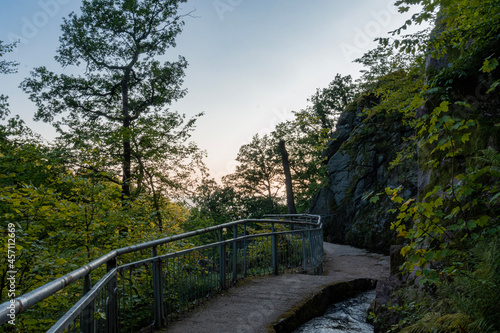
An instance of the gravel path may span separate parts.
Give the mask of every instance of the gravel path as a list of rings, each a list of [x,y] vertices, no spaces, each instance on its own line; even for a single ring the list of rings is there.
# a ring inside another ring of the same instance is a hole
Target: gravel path
[[[171,324],[166,328],[155,332],[158,333],[268,333],[272,324],[278,321],[282,315],[299,303],[311,297],[327,285],[337,282],[360,278],[381,279],[389,275],[389,257],[348,246],[328,243],[324,243],[325,256],[323,268],[325,273],[321,276],[316,276],[300,274],[283,274],[285,275],[249,278],[240,282],[234,287],[229,289],[195,310],[184,315],[182,319]]]

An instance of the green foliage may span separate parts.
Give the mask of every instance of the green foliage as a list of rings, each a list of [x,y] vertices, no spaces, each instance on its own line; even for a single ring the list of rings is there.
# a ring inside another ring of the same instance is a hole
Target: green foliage
[[[232,194],[236,195],[240,209],[239,216],[244,217],[251,217],[255,218],[267,214],[279,213],[282,206],[280,203],[282,200],[280,193],[284,186],[284,176],[280,156],[278,152],[278,141],[273,137],[269,135],[260,136],[255,134],[250,143],[240,147],[236,161],[239,162],[234,173],[228,175],[223,178],[224,188],[232,188]]]
[[[348,105],[352,103],[358,94],[357,86],[352,81],[351,76],[343,76],[338,73],[326,88],[317,89],[316,93],[309,98],[310,105],[304,109],[294,112],[295,119],[278,124],[272,134],[278,141],[282,139],[286,142],[292,176],[292,180],[296,205],[299,212],[308,211],[312,197],[327,183],[326,157],[322,155],[330,140],[340,115]]]
[[[411,271],[418,267],[417,275],[423,274],[427,277],[422,281],[435,283],[439,280],[434,269],[427,268],[431,262],[447,260],[451,257],[459,257],[470,237],[475,241],[489,236],[496,226],[498,211],[499,186],[494,180],[500,176],[500,171],[497,159],[498,152],[492,152],[491,148],[474,158],[476,162],[461,172],[457,172],[456,158],[465,156],[471,151],[470,138],[474,133],[475,122],[470,119],[466,121],[450,114],[450,102],[444,101],[429,114],[419,119],[417,123],[417,134],[422,140],[419,147],[427,152],[427,162],[421,166],[426,170],[438,170],[446,166],[448,171],[446,180],[435,186],[420,200],[407,200],[398,195],[398,189],[387,189],[394,203],[400,204],[398,219],[393,226],[400,235],[410,240],[401,253],[410,255],[404,267]],[[449,275],[455,275],[462,265],[451,262],[441,271]]]
[[[413,80],[407,80],[395,79],[395,74],[400,73],[407,73],[411,71],[418,78],[422,75],[422,71],[418,71],[415,67],[418,56],[422,54],[421,52],[416,55],[397,52],[395,49],[380,45],[376,48],[369,51],[360,58],[354,61],[361,64],[366,67],[360,71],[362,75],[358,81],[363,92],[368,92],[373,93],[377,96],[390,92],[390,88],[399,88],[396,83],[408,85],[414,83],[419,84]]]
[[[3,59],[1,60],[0,61],[0,74],[8,74],[17,72],[16,66],[20,65],[16,62],[14,61],[8,61],[4,59]],[[4,44],[4,42],[0,40],[0,58],[2,58],[8,53],[12,52],[14,48],[15,48],[17,43],[8,44]]]
[[[172,191],[190,187],[190,178],[200,166],[202,154],[195,144],[187,142],[197,117],[186,122],[183,116],[165,108],[172,102],[183,97],[186,92],[181,87],[187,62],[182,56],[176,61],[159,62],[156,58],[164,55],[168,47],[175,47],[175,38],[181,32],[183,24],[182,16],[177,13],[179,5],[186,0],[159,1],[155,0],[127,1],[83,1],[80,14],[73,13],[63,22],[57,61],[63,66],[85,66],[86,72],[80,75],[55,74],[42,67],[36,68],[21,86],[38,108],[34,119],[52,123],[61,135],[59,139],[64,146],[73,149],[72,154],[76,166],[97,174],[103,172],[116,174],[112,178],[121,185],[124,197],[134,198],[145,190],[152,192],[153,204],[156,208],[158,225],[161,231],[162,219],[158,207],[168,188]],[[90,160],[94,163],[89,166],[86,162]]]
[[[261,137],[257,135],[253,137],[251,143],[241,146],[236,160],[240,163],[237,167],[235,173],[226,176],[223,180],[224,185],[223,190],[229,192],[229,188],[233,189],[238,205],[231,204],[241,217],[258,217],[268,213],[275,213],[284,212],[283,200],[285,179],[278,142],[283,139],[286,143],[292,177],[292,185],[297,208],[299,212],[305,212],[309,207],[311,198],[321,188],[325,186],[327,175],[325,159],[322,155],[330,140],[330,136],[336,125],[338,117],[345,107],[353,101],[357,94],[357,87],[353,84],[351,76],[342,76],[338,73],[327,88],[318,89],[308,100],[311,105],[302,110],[294,112],[295,119],[278,124],[272,133]]]
[[[151,198],[146,195],[138,196],[135,201],[123,204],[120,185],[105,180],[111,175],[100,177],[90,177],[86,174],[79,174],[67,167],[65,153],[53,147],[43,145],[24,128],[21,123],[9,122],[6,140],[0,140],[0,217],[3,232],[10,222],[16,226],[16,297],[55,279],[91,261],[115,248],[143,242],[178,233],[187,215],[186,209],[178,204],[163,202],[160,207],[166,219],[164,234],[158,233],[152,216],[154,212],[148,202]],[[52,323],[61,314],[70,307],[83,288],[82,283],[77,283],[16,318],[16,328],[31,332],[38,332]],[[8,256],[2,256],[0,268],[0,281],[1,302],[8,300],[7,289]],[[0,247],[7,249],[7,237],[0,239]],[[104,272],[96,272],[93,278],[97,278]]]
[[[195,175],[204,176],[203,154],[189,139],[198,116],[188,119],[165,108],[173,101],[183,97],[186,91],[181,87],[187,62],[181,57],[176,61],[158,62],[156,58],[165,54],[168,47],[175,47],[175,39],[182,29],[182,15],[177,14],[179,4],[186,0],[96,1],[83,2],[80,14],[73,13],[63,22],[57,61],[63,66],[84,66],[86,71],[78,75],[52,73],[44,67],[36,68],[21,86],[37,106],[36,119],[52,123],[60,134],[55,143],[47,146],[32,133],[17,116],[0,125],[0,220],[16,225],[16,264],[19,296],[67,273],[114,249],[244,217],[260,217],[264,214],[286,212],[279,196],[282,180],[276,135],[258,137],[241,149],[237,160],[242,164],[222,188],[212,181],[204,181],[193,201],[198,206],[189,212],[185,206],[173,200],[196,187]],[[339,110],[351,100],[353,88],[350,77],[337,76],[329,87],[318,91],[310,100],[313,105],[308,112],[297,114],[296,124],[303,129],[310,125],[313,129],[297,135],[295,142],[295,176],[308,191],[319,186],[321,163],[313,160],[324,146]],[[82,293],[81,280],[15,318],[20,331],[37,332],[49,326],[68,309]],[[130,291],[124,291],[123,298],[130,299],[135,312],[126,314],[137,328],[142,324],[139,314],[148,313],[147,300],[151,299],[148,273],[142,266],[129,276],[119,275],[119,282],[130,283]],[[194,290],[214,289],[214,271],[197,271],[194,275],[200,282],[195,286],[183,279],[194,262],[186,262],[175,288]],[[255,240],[249,248],[252,262],[262,261],[254,269],[269,269],[270,245]],[[279,237],[278,248],[295,253],[293,260],[300,261],[302,243],[287,237]],[[7,300],[7,259],[3,257],[0,272],[1,301]],[[1,60],[0,74],[15,72],[16,63]],[[0,119],[5,121],[8,114],[6,96],[0,97]],[[180,242],[163,250],[188,249],[195,244]],[[176,293],[171,299],[189,305],[191,298]],[[0,43],[0,58],[15,45]],[[92,274],[93,283],[105,272],[100,269]],[[135,258],[126,254],[120,260],[125,263]],[[96,309],[96,316],[104,319],[103,309]],[[303,204],[312,193],[302,194]],[[0,243],[4,249],[7,245],[4,237]]]
[[[194,206],[190,210],[187,218],[182,225],[183,231],[192,231],[217,225],[240,219],[243,215],[244,207],[242,207],[241,197],[236,192],[234,188],[229,186],[221,186],[213,179],[205,179],[196,190],[192,198]],[[196,245],[201,245],[216,241],[218,236],[215,232],[214,234],[204,234],[197,237]]]
[[[162,64],[154,59],[174,45],[183,25],[177,6],[186,0],[84,1],[81,14],[72,14],[64,23],[57,59],[62,66],[84,65],[88,71],[79,76],[52,73],[41,66],[21,85],[38,107],[36,119],[52,122],[61,134],[55,146],[43,145],[16,116],[0,126],[0,220],[15,224],[19,294],[29,291],[105,253],[111,249],[234,220],[285,211],[282,201],[283,175],[277,142],[283,138],[287,143],[295,193],[300,211],[307,209],[311,196],[327,182],[324,152],[340,114],[359,93],[350,76],[337,75],[327,88],[318,89],[305,109],[295,112],[295,119],[279,124],[272,134],[254,138],[239,149],[237,172],[224,178],[224,186],[206,179],[193,195],[194,208],[190,210],[172,200],[185,190],[195,188],[194,174],[204,175],[203,154],[189,139],[197,117],[190,119],[164,108],[186,94],[181,85],[187,63],[184,58]],[[378,133],[382,122],[399,121],[414,133],[391,163],[392,168],[417,164],[422,173],[429,175],[429,184],[415,197],[404,197],[405,185],[386,189],[397,217],[391,226],[404,243],[402,253],[406,258],[402,272],[420,282],[416,297],[401,296],[401,304],[387,305],[387,309],[399,314],[402,320],[387,331],[422,332],[500,331],[498,306],[500,277],[499,225],[500,207],[500,166],[498,112],[500,5],[499,0],[397,0],[401,12],[408,12],[412,5],[420,5],[419,12],[393,33],[395,39],[380,38],[380,46],[356,61],[366,66],[359,83],[364,95],[365,127],[357,134],[362,138]],[[210,256],[194,257],[179,266],[167,266],[169,271],[178,273],[168,300],[177,306],[188,306],[193,299],[178,292],[179,288],[189,293],[216,288],[215,271],[194,268],[195,285],[185,280],[189,267],[199,260],[210,260]],[[79,295],[82,285],[75,285],[20,317],[19,326],[25,331],[36,332],[41,324],[50,323],[71,304],[71,299]],[[150,311],[144,304],[149,297],[147,271],[142,267],[135,270],[127,296],[136,307],[129,317]],[[269,269],[270,242],[256,240],[248,245],[250,272]],[[278,237],[278,248],[285,252],[300,253],[301,242],[288,237]],[[411,25],[434,21],[436,29],[405,36],[401,33]],[[6,259],[2,259],[0,274],[1,299],[6,300]],[[15,71],[17,63],[0,60],[0,75]],[[6,96],[0,95],[0,120],[6,120],[8,113]],[[382,202],[382,192],[364,196],[372,203]],[[16,46],[0,43],[0,58]],[[258,225],[247,228],[248,234],[267,227]],[[219,235],[208,235],[198,243],[216,240]],[[194,245],[181,242],[172,247],[188,248]],[[0,246],[7,247],[4,237]]]
[[[422,315],[421,310],[423,307],[423,303],[412,299],[400,305],[398,304],[387,303],[380,306],[381,309],[377,309],[378,314],[382,310],[397,316],[400,320],[396,323],[389,325],[382,316],[377,315],[374,311],[369,313],[368,318],[372,320],[377,324],[383,326],[386,330],[383,332],[390,333],[401,332],[401,327],[405,327],[421,318]]]
[[[5,74],[9,74],[17,72],[18,63],[13,61],[9,61],[2,59],[6,53],[12,52],[13,49],[16,45],[16,43],[10,44],[6,44],[2,41],[0,41],[0,75]],[[0,120],[4,120],[9,114],[9,111],[8,97],[0,93]],[[0,140],[3,136],[3,133],[5,129],[3,125],[0,125]]]
[[[498,301],[500,294],[500,246],[497,229],[497,236],[490,239],[478,242],[472,249],[466,273],[458,276],[448,284],[444,291],[445,296],[451,299],[450,303],[456,309],[470,318],[469,331],[474,331],[474,329],[482,324],[484,332],[491,331],[500,331],[500,305]]]
[[[278,191],[283,188],[284,178],[280,165],[281,161],[276,153],[278,148],[278,142],[268,135],[260,137],[258,134],[253,137],[251,142],[240,147],[236,161],[239,162],[233,175],[226,176],[225,180],[233,185],[236,190],[251,196],[256,195],[266,197],[271,201],[276,197]]]
[[[409,289],[398,291],[400,298],[403,302],[399,304],[387,304],[385,308],[399,315],[400,321],[386,331],[391,332],[405,332],[409,333],[439,332],[498,332],[500,322],[498,317],[499,311],[498,297],[500,296],[498,286],[500,275],[500,252],[498,246],[498,239],[496,236],[489,240],[484,240],[470,246],[470,252],[466,253],[463,259],[465,264],[461,273],[451,278],[443,279],[437,283],[436,292],[432,295],[427,294]],[[374,317],[378,320],[382,318]]]
[[[413,14],[411,19],[405,22],[403,26],[393,32],[393,35],[399,35],[412,24],[420,24],[424,22],[437,23],[438,32],[430,35],[427,43],[415,43],[410,47],[406,47],[419,33],[412,35],[405,36],[401,39],[394,42],[395,47],[407,52],[411,52],[417,47],[423,48],[429,47],[432,56],[439,58],[454,51],[463,52],[463,57],[490,43],[497,38],[495,27],[498,27],[499,13],[498,0],[459,0],[455,1],[443,0],[434,1],[426,0],[399,0],[394,4],[399,7],[399,12],[407,12],[411,10],[411,6],[419,5],[420,12]],[[469,42],[474,40],[473,45]]]
[[[318,122],[318,118],[304,118],[305,114],[296,113],[296,117],[293,121],[288,121],[278,124],[272,134],[277,140],[283,139],[286,143],[292,177],[292,182],[296,206],[299,212],[305,212],[309,207],[311,198],[326,182],[326,165],[322,156],[324,150],[328,141],[328,133],[331,129],[323,129]]]
[[[357,88],[353,83],[350,75],[344,77],[338,73],[334,80],[330,83],[328,87],[321,89],[317,89],[316,93],[309,98],[308,100],[312,105],[304,110],[296,112],[296,116],[304,126],[305,125],[311,126],[314,124],[320,125],[321,129],[325,130],[327,134],[332,132],[339,116],[350,103],[352,103],[356,96]]]
[[[381,38],[379,48],[368,53],[360,61],[371,68],[364,73],[365,86],[381,100],[382,107],[377,106],[369,110],[369,116],[385,110],[393,110],[402,114],[404,123],[412,128],[414,134],[407,146],[392,163],[392,167],[399,166],[408,159],[417,158],[422,180],[428,179],[426,187],[421,185],[418,197],[404,197],[405,186],[386,188],[386,192],[393,204],[391,211],[399,214],[391,227],[404,243],[402,253],[407,259],[401,268],[403,273],[419,282],[420,300],[402,296],[401,303],[391,308],[399,314],[402,321],[390,329],[405,332],[498,332],[497,306],[494,300],[498,299],[498,249],[497,245],[500,188],[497,183],[500,173],[498,145],[498,97],[494,94],[499,82],[498,59],[500,4],[498,0],[476,1],[452,1],[402,0],[396,2],[402,13],[411,10],[411,5],[420,5],[419,11],[399,29],[392,33],[399,39]],[[413,35],[400,36],[412,24],[419,24],[425,21],[433,22],[436,26],[431,33],[425,30]],[[369,193],[366,198],[373,202],[379,201],[382,193]],[[395,57],[387,60],[382,55]],[[421,301],[428,296],[429,302]]]

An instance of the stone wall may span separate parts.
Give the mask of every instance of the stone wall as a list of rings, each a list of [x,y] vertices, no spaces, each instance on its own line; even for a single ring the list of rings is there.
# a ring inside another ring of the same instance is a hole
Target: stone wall
[[[403,125],[399,114],[378,114],[367,116],[362,114],[363,108],[369,103],[374,103],[369,97],[361,97],[340,116],[336,129],[324,153],[327,162],[328,184],[312,200],[310,213],[322,215],[325,226],[325,237],[327,241],[351,245],[385,253],[389,253],[389,246],[395,242],[389,223],[394,220],[392,214],[387,212],[391,203],[389,198],[384,195],[374,204],[363,198],[366,194],[384,191],[385,187],[403,184],[407,192],[406,196],[412,196],[416,190],[416,168],[412,165],[406,165],[391,169],[389,164],[396,156],[396,152],[402,149],[406,143],[404,139],[411,135],[410,129]]]

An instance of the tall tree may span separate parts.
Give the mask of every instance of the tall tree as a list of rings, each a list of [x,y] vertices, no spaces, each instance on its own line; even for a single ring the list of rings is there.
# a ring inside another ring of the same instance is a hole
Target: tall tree
[[[357,94],[357,87],[352,81],[351,76],[343,76],[338,73],[327,88],[318,88],[315,93],[308,99],[310,106],[295,112],[295,119],[278,124],[272,134],[275,140],[285,140],[287,144],[287,151],[289,155],[289,162],[293,183],[294,197],[298,211],[304,211],[309,208],[311,197],[325,184],[326,176],[326,166],[322,155],[330,139],[330,134],[335,128],[338,116],[344,111],[345,107],[353,101]]]
[[[272,136],[268,135],[260,137],[257,133],[250,143],[241,146],[236,160],[240,163],[237,167],[235,173],[227,176],[223,179],[245,195],[262,197],[266,198],[273,205],[278,193],[283,185],[283,173],[281,168],[277,142]]]
[[[162,63],[156,58],[165,54],[168,48],[175,47],[175,39],[182,29],[184,16],[178,14],[180,4],[187,0],[84,0],[79,15],[72,12],[62,25],[61,42],[56,59],[63,67],[80,66],[85,68],[85,73],[78,75],[56,74],[43,67],[36,68],[21,86],[38,108],[34,119],[53,123],[64,141],[78,152],[86,152],[85,160],[90,155],[99,155],[99,163],[80,163],[89,169],[113,171],[121,175],[122,196],[129,197],[132,193],[132,185],[140,189],[147,165],[143,160],[161,158],[154,153],[158,146],[152,144],[151,137],[167,146],[170,137],[185,137],[194,124],[190,121],[184,128],[173,134],[184,118],[165,109],[171,102],[183,97],[186,91],[181,88],[187,62],[182,56],[175,62],[166,61]],[[154,135],[147,132],[152,128],[156,129]],[[176,153],[177,147],[171,147],[170,152]]]
[[[288,211],[289,214],[297,214],[294,198],[292,183],[292,178],[290,170],[290,166],[289,157],[284,140],[280,140],[279,145],[282,161],[285,178],[286,191]]]
[[[318,127],[311,124],[305,124],[303,118],[296,116],[295,119],[278,124],[272,134],[276,140],[286,140],[287,152],[289,156],[289,163],[293,184],[294,199],[298,212],[304,212],[309,208],[311,198],[324,184],[326,177],[326,165],[323,161],[322,154],[327,141],[326,133]]]

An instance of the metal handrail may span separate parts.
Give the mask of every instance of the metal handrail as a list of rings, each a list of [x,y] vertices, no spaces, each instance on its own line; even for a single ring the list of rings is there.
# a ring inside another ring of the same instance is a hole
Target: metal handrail
[[[46,332],[49,333],[59,332],[63,330],[81,313],[82,309],[89,305],[97,296],[102,287],[103,287],[112,279],[116,276],[117,270],[116,268],[110,271],[102,278],[98,282],[95,286],[76,303],[63,317]]]
[[[304,232],[304,230],[293,230],[295,231],[290,231],[274,232],[243,236],[213,243],[180,251],[159,256],[156,256],[138,261],[122,265],[118,268],[123,269],[129,267],[145,264],[153,262],[157,260],[162,260],[179,256],[193,252],[205,249],[222,245],[232,244],[236,241],[242,241],[265,236],[280,235],[300,233]],[[289,223],[290,221],[286,222]]]
[[[53,326],[49,332],[61,332],[96,296],[98,291],[116,275],[116,259],[121,255],[152,248],[155,254],[157,246],[216,231],[222,232],[222,230],[243,224],[256,223],[262,223],[298,225],[309,227],[307,231],[322,229],[321,217],[316,215],[270,215],[263,219],[244,219],[185,233],[114,250],[87,264],[57,279],[19,297],[14,300],[15,310],[16,315],[26,310],[39,302],[61,290],[83,277],[88,277],[92,271],[100,267],[104,264],[108,264],[108,273],[88,292]],[[275,236],[284,234],[303,233],[305,230],[293,230],[281,232],[275,232],[273,226],[273,232],[235,237],[206,245],[160,256],[154,255],[153,257],[121,266],[120,270],[130,265],[138,265],[158,261],[203,249],[251,239],[256,237]],[[8,301],[0,305],[0,324],[6,323],[9,319],[7,315],[11,309],[12,301]]]

